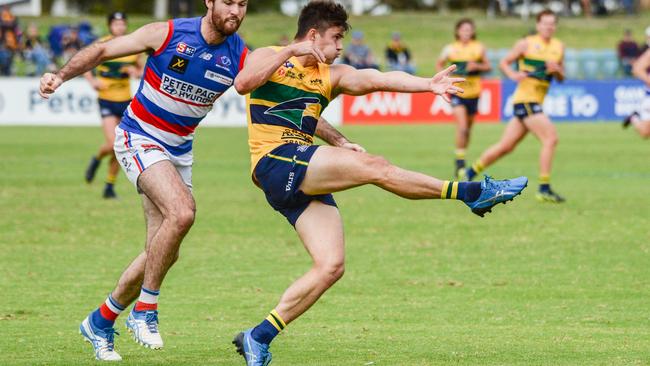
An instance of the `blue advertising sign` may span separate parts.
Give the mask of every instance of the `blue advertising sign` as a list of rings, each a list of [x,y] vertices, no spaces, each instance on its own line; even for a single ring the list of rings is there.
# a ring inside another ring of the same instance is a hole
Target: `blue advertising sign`
[[[562,83],[553,82],[545,99],[543,107],[545,113],[555,121],[569,121],[573,122],[586,121],[619,121],[638,109],[645,94],[644,84],[639,81],[631,79],[623,79],[621,80],[569,80]],[[512,116],[512,96],[517,84],[509,80],[502,80],[502,104],[501,108],[503,120],[508,121]]]

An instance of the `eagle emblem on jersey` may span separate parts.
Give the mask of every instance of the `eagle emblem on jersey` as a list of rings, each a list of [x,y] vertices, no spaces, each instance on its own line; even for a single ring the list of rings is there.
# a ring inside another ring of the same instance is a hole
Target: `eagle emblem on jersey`
[[[305,112],[308,107],[313,104],[317,104],[321,101],[315,97],[302,97],[280,103],[266,110],[263,114],[272,115],[281,118],[287,121],[301,129],[305,115]]]

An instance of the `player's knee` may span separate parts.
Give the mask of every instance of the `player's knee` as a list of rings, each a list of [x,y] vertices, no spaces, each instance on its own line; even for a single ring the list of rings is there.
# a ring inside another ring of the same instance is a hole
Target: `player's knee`
[[[559,136],[558,138],[557,134],[554,134],[550,136],[545,138],[543,144],[550,147],[556,147],[559,141]]]
[[[333,261],[331,262],[323,263],[317,267],[322,281],[330,285],[331,285],[338,281],[343,275],[345,271],[344,261]]]
[[[514,144],[500,144],[499,147],[499,151],[501,155],[505,155],[511,153],[514,149],[515,148]]]
[[[370,181],[374,183],[380,183],[388,179],[390,172],[393,167],[388,160],[381,156],[375,155],[369,155],[364,163],[364,167],[366,168],[368,176]]]
[[[177,211],[173,214],[174,220],[177,226],[183,231],[189,230],[189,228],[193,225],[195,218],[195,208],[191,205],[185,205],[176,210]]]
[[[460,128],[459,132],[462,137],[466,140],[469,139],[470,133],[470,129],[467,127],[463,127],[465,128]]]

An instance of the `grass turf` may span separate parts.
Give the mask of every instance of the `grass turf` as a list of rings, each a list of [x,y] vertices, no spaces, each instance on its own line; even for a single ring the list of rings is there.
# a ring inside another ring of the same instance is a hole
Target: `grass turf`
[[[372,186],[336,194],[346,227],[347,273],[308,313],[287,328],[272,345],[276,365],[645,365],[650,362],[648,309],[650,236],[647,155],[649,144],[615,124],[558,124],[560,139],[552,186],[569,200],[564,205],[540,204],[535,201],[538,143],[530,137],[513,153],[487,171],[498,178],[528,175],[532,183],[522,196],[481,219],[456,202],[402,200]],[[137,194],[121,174],[117,186],[120,201],[101,200],[105,161],[93,185],[83,183],[83,169],[101,140],[99,128],[34,128],[4,127],[0,129],[0,278],[0,365],[48,365],[95,364],[90,346],[77,334],[78,323],[106,297],[125,265],[143,248],[144,224]],[[126,335],[122,317],[118,319],[117,349],[129,365],[240,365],[244,363],[229,344],[235,332],[258,323],[275,304],[287,285],[309,268],[310,262],[290,225],[267,205],[261,192],[250,183],[245,129],[202,129],[197,132],[194,173],[195,194],[198,210],[196,223],[182,245],[181,259],[170,272],[161,292],[161,328],[167,347],[159,352],[140,348]],[[446,178],[452,173],[453,125],[432,126],[351,127],[342,129],[349,137],[402,166]],[[470,159],[499,137],[504,125],[478,125],[474,131]]]

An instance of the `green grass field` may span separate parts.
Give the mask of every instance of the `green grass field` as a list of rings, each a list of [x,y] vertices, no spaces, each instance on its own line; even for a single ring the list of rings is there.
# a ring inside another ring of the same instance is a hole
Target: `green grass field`
[[[272,345],[276,365],[650,365],[650,314],[648,310],[650,237],[650,209],[648,157],[649,142],[615,124],[558,124],[560,140],[553,186],[569,200],[563,205],[538,204],[535,200],[538,143],[530,136],[514,154],[487,171],[497,177],[528,175],[534,183],[512,204],[501,206],[481,220],[458,202],[402,200],[374,187],[363,187],[336,195],[346,227],[347,273],[314,307],[279,336]],[[117,185],[120,201],[101,200],[101,182],[86,186],[82,178],[86,162],[102,139],[98,128],[32,128],[4,127],[0,129],[0,307],[0,365],[96,365],[90,348],[77,333],[79,322],[103,300],[128,262],[141,250],[144,240],[144,225],[138,196],[122,174]],[[194,173],[195,195],[198,208],[196,223],[182,245],[181,258],[166,279],[161,296],[161,328],[167,347],[159,352],[138,347],[125,332],[122,316],[118,321],[117,349],[129,365],[243,365],[229,343],[236,332],[259,322],[274,305],[287,285],[309,268],[310,262],[290,225],[267,205],[261,192],[250,183],[245,129],[202,129],[197,134]],[[446,178],[451,174],[453,125],[343,128],[349,137],[402,166]],[[473,158],[500,135],[503,125],[478,125],[469,156]],[[105,164],[98,175],[105,176]]]

